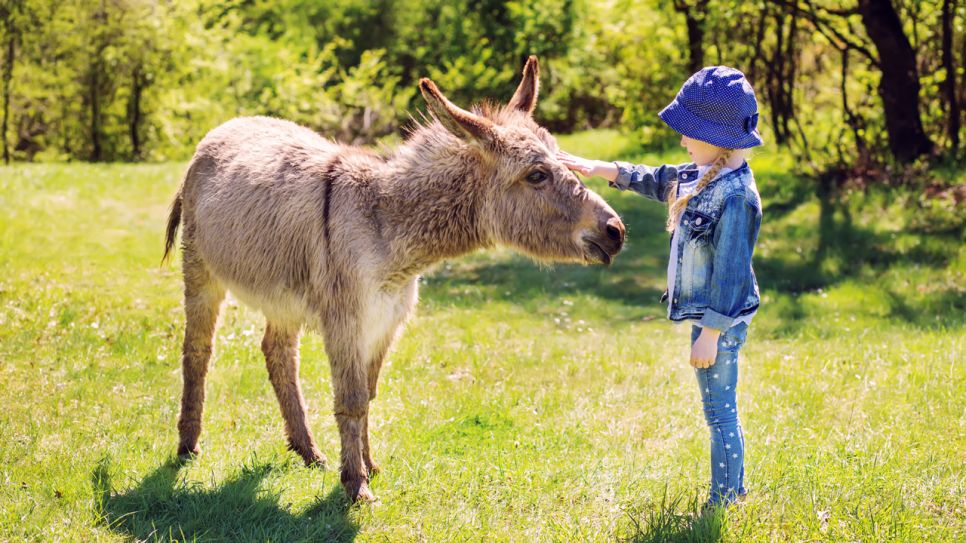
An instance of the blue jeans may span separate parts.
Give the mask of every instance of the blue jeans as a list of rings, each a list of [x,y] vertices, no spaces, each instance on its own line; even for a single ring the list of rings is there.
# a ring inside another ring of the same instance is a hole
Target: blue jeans
[[[727,504],[736,500],[738,496],[745,494],[744,481],[744,441],[737,410],[736,393],[738,378],[738,353],[746,339],[748,328],[747,323],[740,323],[722,332],[718,340],[718,349],[715,364],[705,369],[694,369],[702,399],[704,415],[710,430],[711,479],[709,504]],[[700,326],[692,326],[692,344],[696,341],[702,330]]]

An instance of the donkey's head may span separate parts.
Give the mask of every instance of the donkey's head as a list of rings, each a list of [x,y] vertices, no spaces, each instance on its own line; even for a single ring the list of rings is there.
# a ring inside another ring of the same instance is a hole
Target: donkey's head
[[[484,106],[468,112],[452,104],[429,79],[420,79],[420,89],[432,113],[448,131],[480,152],[480,171],[476,181],[486,186],[480,187],[483,197],[479,219],[492,241],[516,248],[531,256],[543,260],[609,264],[623,246],[625,228],[615,211],[598,195],[585,186],[575,175],[555,158],[558,147],[552,135],[533,120],[532,113],[536,104],[539,86],[537,58],[531,55],[524,68],[522,81],[508,104],[499,108]]]

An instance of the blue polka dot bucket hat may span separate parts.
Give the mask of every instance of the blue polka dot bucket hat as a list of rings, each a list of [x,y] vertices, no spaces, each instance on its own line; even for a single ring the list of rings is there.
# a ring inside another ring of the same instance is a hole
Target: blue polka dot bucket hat
[[[762,140],[757,128],[759,114],[755,93],[742,72],[726,66],[713,66],[704,68],[690,77],[683,85],[674,100],[658,114],[667,125],[682,135],[728,149],[743,149],[762,145]]]

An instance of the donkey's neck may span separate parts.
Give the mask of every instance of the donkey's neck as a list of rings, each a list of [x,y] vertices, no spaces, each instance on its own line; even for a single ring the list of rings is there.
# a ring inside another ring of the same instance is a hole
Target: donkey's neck
[[[390,251],[387,273],[389,281],[395,283],[410,279],[440,260],[461,255],[491,244],[481,216],[487,177],[491,169],[478,150],[464,144],[449,134],[442,134],[428,127],[419,130],[387,159],[382,182],[380,203],[383,234],[388,242]]]

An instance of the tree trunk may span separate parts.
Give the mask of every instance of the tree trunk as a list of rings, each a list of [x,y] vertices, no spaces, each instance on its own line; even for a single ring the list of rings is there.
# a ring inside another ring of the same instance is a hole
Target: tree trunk
[[[760,11],[756,26],[757,30],[755,38],[754,45],[752,49],[753,54],[751,59],[748,63],[749,69],[746,75],[753,87],[757,86],[757,72],[759,63],[763,60],[763,51],[762,47],[768,14],[767,3],[766,7]]]
[[[842,101],[842,106],[846,123],[852,131],[854,140],[854,144],[857,151],[859,164],[864,165],[868,163],[868,149],[862,133],[865,127],[864,119],[860,117],[850,108],[847,91],[847,80],[849,71],[848,67],[849,61],[849,49],[846,48],[841,50],[841,66],[840,93]],[[840,152],[840,157],[845,155]]]
[[[776,144],[783,145],[787,142],[787,134],[783,131],[784,124],[782,123],[783,105],[784,74],[784,52],[785,14],[780,10],[773,15],[776,23],[775,37],[776,41],[771,57],[766,65],[766,93],[770,107],[771,121]]]
[[[105,36],[107,32],[107,15],[105,1],[101,0],[99,11],[93,14],[95,42],[88,74],[88,96],[90,111],[90,135],[92,147],[90,158],[91,162],[100,162],[103,158],[101,104],[101,87],[103,83],[100,76],[104,75],[104,52],[107,47]]]
[[[132,87],[127,109],[129,134],[132,148],[132,155],[135,160],[139,160],[141,157],[140,127],[142,119],[142,97],[145,86],[146,80],[140,65],[134,68],[132,75]]]
[[[880,67],[882,75],[878,89],[883,105],[890,149],[894,157],[902,162],[909,162],[933,150],[933,143],[924,132],[919,110],[919,85],[915,52],[903,30],[901,22],[895,9],[890,0],[860,0],[858,8],[866,31],[878,50],[878,56],[882,61]]]
[[[100,63],[96,62],[90,67],[88,95],[90,110],[90,134],[92,145],[92,149],[90,159],[93,163],[101,161],[103,155],[101,142],[100,111],[99,95],[98,91],[99,79]]]
[[[10,82],[13,78],[13,64],[16,57],[18,29],[14,22],[14,13],[12,8],[3,11],[3,34],[7,39],[4,45],[3,73],[2,77],[3,85],[3,118],[0,122],[0,140],[3,140],[3,164],[10,164],[10,145],[7,141],[7,131],[10,127]]]
[[[704,67],[704,23],[707,13],[707,7],[709,0],[697,0],[693,6],[683,1],[675,1],[674,6],[675,10],[685,15],[686,24],[688,36],[688,48],[689,52],[688,63],[689,73],[693,74]]]
[[[760,40],[757,44],[753,64],[760,60],[763,65],[764,75],[763,91],[769,105],[770,119],[776,144],[783,145],[791,143],[795,135],[792,130],[792,123],[795,118],[794,92],[798,66],[798,52],[796,48],[798,38],[799,12],[784,1],[773,3],[775,11],[763,10],[762,29],[767,25],[766,13],[770,14],[774,21],[775,27],[768,30],[775,35],[775,43],[770,55],[763,51]],[[758,40],[763,36],[760,32]]]
[[[704,31],[701,22],[695,18],[690,10],[685,13],[688,36],[689,52],[689,62],[688,67],[691,74],[695,73],[704,67],[703,41]]]
[[[960,118],[959,104],[956,91],[955,74],[955,65],[952,51],[953,35],[952,19],[956,6],[955,0],[944,0],[942,10],[942,62],[945,72],[945,77],[943,88],[947,105],[947,116],[948,120],[947,129],[950,150],[954,155],[958,152],[959,142]]]
[[[787,67],[783,79],[783,112],[782,116],[783,130],[787,138],[792,138],[792,132],[790,126],[790,121],[795,117],[794,91],[796,84],[796,79],[798,67],[798,54],[796,47],[798,40],[798,15],[797,11],[792,10],[789,32],[786,48],[784,55],[787,62]]]
[[[2,75],[3,97],[3,111],[2,122],[0,122],[0,139],[2,139],[3,155],[4,164],[9,164],[10,160],[10,151],[7,137],[9,122],[10,90],[10,85],[12,78],[13,66],[15,58],[15,32],[12,21],[8,20],[4,26],[6,37],[6,47],[3,73]]]
[[[964,70],[960,78],[960,82],[958,92],[959,95],[957,100],[960,109],[966,108],[966,70]],[[961,49],[959,58],[966,62],[966,39],[961,39]]]

